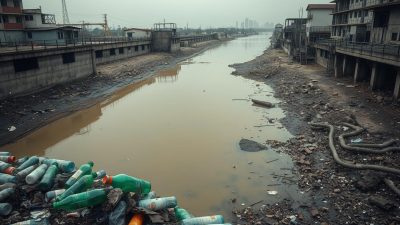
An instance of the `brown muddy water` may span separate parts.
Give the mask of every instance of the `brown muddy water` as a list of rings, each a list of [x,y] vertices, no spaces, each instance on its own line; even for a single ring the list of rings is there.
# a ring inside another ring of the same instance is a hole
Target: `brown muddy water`
[[[266,200],[261,204],[270,204],[285,198],[299,201],[305,197],[298,193],[297,184],[286,184],[296,180],[290,169],[294,167],[290,157],[273,150],[257,152],[247,152],[241,151],[238,144],[242,137],[264,143],[268,140],[286,141],[292,135],[277,122],[272,126],[265,126],[270,118],[279,119],[284,117],[284,112],[279,108],[267,109],[255,106],[249,101],[243,100],[251,97],[272,102],[279,102],[273,96],[273,90],[265,84],[231,75],[232,69],[227,65],[248,61],[261,54],[267,47],[270,35],[264,34],[234,40],[207,51],[170,69],[165,69],[152,78],[123,88],[105,101],[92,107],[77,112],[51,123],[19,140],[15,143],[1,148],[13,152],[15,156],[35,155],[72,160],[78,165],[93,159],[96,169],[105,169],[110,175],[124,173],[151,181],[154,190],[161,196],[176,196],[180,205],[196,215],[222,214],[230,218],[232,207],[242,208],[261,200]],[[269,195],[268,190],[277,191],[278,195]],[[236,203],[232,203],[232,199],[236,199]],[[282,176],[289,177],[283,180]]]

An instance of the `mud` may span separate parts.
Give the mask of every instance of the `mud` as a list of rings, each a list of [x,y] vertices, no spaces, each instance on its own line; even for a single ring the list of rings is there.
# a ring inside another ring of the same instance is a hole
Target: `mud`
[[[259,209],[250,208],[233,210],[239,224],[400,224],[399,208],[400,198],[387,188],[382,180],[385,176],[391,178],[398,184],[399,178],[393,175],[366,171],[357,171],[344,168],[334,162],[328,146],[327,132],[312,130],[307,122],[314,121],[328,122],[338,127],[340,134],[349,129],[341,124],[347,122],[359,123],[368,130],[359,136],[366,142],[380,143],[390,138],[398,138],[400,131],[400,121],[399,106],[397,102],[387,101],[382,101],[384,93],[373,93],[367,90],[367,84],[353,86],[350,78],[335,79],[322,68],[315,65],[302,66],[292,62],[282,50],[269,49],[262,55],[247,63],[232,65],[236,70],[233,74],[264,82],[274,88],[274,96],[283,101],[278,105],[285,110],[286,117],[281,121],[290,132],[297,137],[283,143],[272,140],[268,142],[272,148],[289,154],[296,163],[296,169],[300,178],[298,184],[302,191],[311,195],[311,201],[306,204],[300,204],[296,200],[288,199],[277,204],[265,204]],[[338,153],[340,157],[353,162],[384,165],[400,169],[400,160],[399,153],[387,153],[374,155],[368,154],[356,154],[340,149]],[[389,200],[396,205],[389,210],[383,209],[370,201],[370,197]]]

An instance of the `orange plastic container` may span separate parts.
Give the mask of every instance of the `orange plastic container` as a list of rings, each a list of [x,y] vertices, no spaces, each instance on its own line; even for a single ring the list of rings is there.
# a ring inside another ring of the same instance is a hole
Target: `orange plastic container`
[[[144,216],[140,214],[135,214],[130,221],[128,225],[143,225],[144,220]]]

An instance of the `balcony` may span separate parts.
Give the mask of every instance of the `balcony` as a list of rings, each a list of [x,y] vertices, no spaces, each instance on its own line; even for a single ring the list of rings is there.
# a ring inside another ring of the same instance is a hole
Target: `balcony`
[[[400,4],[400,0],[366,0],[366,3],[365,8],[373,9],[374,8],[385,7],[387,6],[398,5]]]
[[[23,24],[21,23],[4,23],[4,29],[7,30],[18,30],[23,29]]]
[[[22,12],[22,11],[21,7],[12,7],[4,6],[0,6],[0,12],[5,13],[17,14],[21,14]]]
[[[312,33],[331,33],[331,27],[329,26],[311,26],[313,27],[309,27],[309,32]]]

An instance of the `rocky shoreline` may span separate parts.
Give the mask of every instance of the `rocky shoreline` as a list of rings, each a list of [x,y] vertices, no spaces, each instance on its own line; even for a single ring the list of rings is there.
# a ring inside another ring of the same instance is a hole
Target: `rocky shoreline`
[[[397,140],[393,144],[393,148],[398,148],[400,144],[398,140],[400,129],[399,107],[397,103],[387,103],[377,101],[373,93],[367,93],[360,87],[346,85],[347,79],[337,81],[318,66],[303,66],[293,63],[282,50],[269,49],[262,55],[251,61],[241,64],[232,65],[236,70],[233,74],[264,82],[274,89],[276,97],[282,101],[279,106],[285,110],[286,116],[281,122],[295,137],[285,143],[271,141],[265,144],[278,151],[282,151],[290,155],[295,163],[299,178],[298,185],[304,193],[311,196],[311,200],[307,205],[301,204],[291,199],[286,199],[279,203],[271,205],[267,204],[257,208],[250,207],[243,210],[233,209],[238,224],[400,224],[400,196],[396,195],[384,182],[383,178],[388,178],[398,183],[398,175],[368,170],[349,169],[338,165],[333,158],[328,143],[328,130],[314,130],[310,125],[310,121],[326,122],[335,126],[336,130],[335,143],[340,157],[351,163],[383,165],[394,168],[400,168],[400,160],[399,153],[395,151],[377,154],[369,154],[349,151],[339,147],[336,138],[339,134],[351,132],[352,128],[343,123],[349,123],[365,127],[366,131],[349,139],[366,143],[382,143],[391,138]]]

